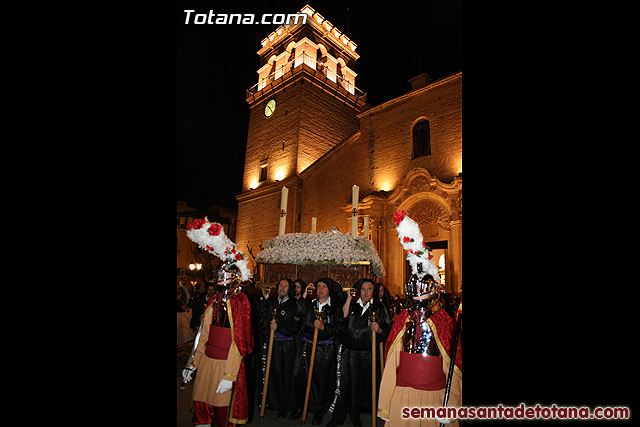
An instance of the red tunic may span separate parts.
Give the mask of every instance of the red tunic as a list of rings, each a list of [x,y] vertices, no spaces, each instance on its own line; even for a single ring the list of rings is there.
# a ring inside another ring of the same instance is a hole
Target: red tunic
[[[420,390],[429,391],[444,389],[446,386],[446,377],[443,371],[442,357],[408,353],[404,351],[400,353],[400,362],[396,370],[396,386],[409,387]]]
[[[444,309],[440,309],[428,318],[432,323],[434,327],[434,332],[438,343],[446,352],[447,357],[450,359],[450,351],[454,333],[455,321]],[[409,315],[408,310],[404,310],[396,316],[385,345],[385,362],[387,358],[388,352],[397,336],[404,326]],[[459,338],[457,346],[455,364],[458,369],[462,372],[462,351],[461,346],[462,340]]]
[[[231,334],[231,329],[213,325],[210,326],[208,341],[205,344],[205,352],[206,356],[215,359],[226,359],[230,347],[232,343]]]

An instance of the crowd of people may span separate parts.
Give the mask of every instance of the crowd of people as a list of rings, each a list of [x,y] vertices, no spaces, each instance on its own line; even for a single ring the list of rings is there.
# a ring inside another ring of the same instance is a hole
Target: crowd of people
[[[281,279],[274,289],[257,288],[250,282],[242,282],[241,291],[247,296],[253,341],[242,361],[246,370],[246,390],[250,419],[253,408],[262,401],[263,387],[267,369],[269,376],[265,407],[277,412],[277,417],[294,420],[301,418],[307,394],[307,419],[312,417],[312,425],[321,425],[325,420],[324,415],[331,414],[327,427],[343,425],[348,415],[355,427],[363,425],[359,415],[372,412],[372,386],[379,392],[386,341],[396,315],[405,309],[405,300],[399,296],[392,297],[384,284],[363,277],[346,289],[330,278],[322,278],[308,285],[304,280]],[[178,284],[178,313],[191,313],[189,324],[191,336],[195,335],[205,312],[217,291],[216,283],[210,282],[200,289],[194,289],[186,278]],[[452,318],[456,317],[459,299],[456,294],[441,293],[440,305]],[[267,367],[268,344],[272,330],[273,337],[270,363]],[[307,387],[312,354],[314,359],[309,391]],[[372,360],[376,361],[375,384],[372,384]],[[375,356],[372,352],[373,336],[376,341]],[[203,420],[194,414],[194,425]],[[218,426],[223,427],[225,422],[218,418]],[[315,335],[315,352],[312,347]]]

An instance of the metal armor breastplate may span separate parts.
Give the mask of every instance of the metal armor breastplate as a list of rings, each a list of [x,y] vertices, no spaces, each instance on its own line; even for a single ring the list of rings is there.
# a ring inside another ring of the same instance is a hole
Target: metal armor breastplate
[[[404,351],[410,353],[435,356],[441,356],[440,352],[436,343],[433,332],[427,321],[428,318],[431,314],[430,310],[422,308],[412,310],[410,314],[410,320],[407,324],[406,331],[404,337]]]
[[[227,305],[226,303],[229,298],[231,298],[239,293],[239,292],[235,290],[228,293],[221,293],[221,296],[215,298],[212,304],[213,313],[212,314],[212,325],[229,328],[230,324],[228,315],[227,310]]]
[[[215,316],[215,313],[212,319],[212,325],[216,326],[225,327],[230,327],[230,325],[228,317],[227,308],[225,303],[222,303],[220,308],[220,312],[219,316]]]

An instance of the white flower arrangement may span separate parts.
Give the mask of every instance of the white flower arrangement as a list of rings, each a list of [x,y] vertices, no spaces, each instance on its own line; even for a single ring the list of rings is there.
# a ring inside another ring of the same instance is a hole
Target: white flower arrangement
[[[198,244],[200,248],[213,254],[225,262],[232,264],[236,264],[240,271],[242,276],[242,281],[247,281],[253,276],[248,266],[248,260],[245,253],[237,249],[236,245],[227,237],[221,224],[214,222],[210,222],[206,216],[205,219],[197,219],[187,225],[187,229],[186,234],[191,240]]]
[[[290,233],[270,239],[265,242],[265,248],[257,255],[256,260],[260,262],[294,264],[300,265],[309,264],[317,265],[322,264],[338,265],[343,264],[356,264],[362,261],[369,261],[372,271],[377,277],[384,277],[385,273],[384,267],[372,241],[363,237],[353,238],[350,233],[344,233],[332,231],[322,231],[318,233]]]

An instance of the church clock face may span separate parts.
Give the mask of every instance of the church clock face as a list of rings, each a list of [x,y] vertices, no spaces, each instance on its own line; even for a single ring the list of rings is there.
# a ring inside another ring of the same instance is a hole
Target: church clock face
[[[273,113],[274,112],[276,107],[276,103],[275,99],[270,99],[272,100],[268,101],[265,107],[264,113],[266,117],[270,117]]]

